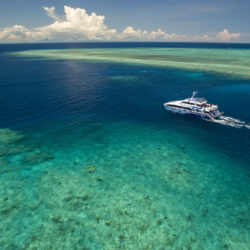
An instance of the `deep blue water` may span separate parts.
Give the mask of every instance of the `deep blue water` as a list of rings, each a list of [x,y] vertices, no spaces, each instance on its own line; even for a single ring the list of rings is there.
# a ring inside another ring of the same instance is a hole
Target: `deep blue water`
[[[195,72],[165,68],[99,63],[78,62],[70,60],[27,60],[7,55],[6,52],[34,49],[94,48],[133,47],[165,47],[250,49],[250,44],[208,44],[186,43],[62,43],[60,44],[24,44],[0,45],[0,128],[7,128],[22,132],[42,147],[54,152],[54,156],[66,154],[74,160],[74,146],[78,151],[81,144],[83,130],[91,126],[90,131],[95,130],[101,131],[104,126],[104,132],[91,137],[91,141],[82,146],[83,154],[94,153],[102,155],[98,145],[103,145],[106,138],[103,134],[109,132],[112,138],[107,140],[107,145],[114,147],[120,142],[124,141],[118,149],[114,149],[113,153],[127,143],[122,133],[127,133],[128,138],[132,138],[138,128],[138,134],[145,134],[145,142],[143,142],[143,136],[130,143],[128,147],[145,143],[148,147],[152,136],[152,146],[157,138],[164,141],[170,135],[177,136],[172,138],[173,144],[195,145],[196,150],[185,154],[198,163],[201,155],[207,153],[206,164],[214,164],[218,156],[227,159],[219,164],[224,165],[220,171],[227,171],[241,175],[249,181],[250,159],[250,129],[227,126],[204,121],[196,118],[183,116],[166,112],[163,107],[163,103],[169,100],[188,98],[194,90],[198,90],[199,96],[205,97],[209,103],[217,104],[226,115],[250,124],[250,80],[228,77],[224,75],[202,72]],[[238,231],[243,230],[246,234],[246,221],[249,216],[249,207],[244,207],[245,215],[243,223],[237,222],[235,227]],[[239,189],[239,193],[245,192],[249,194],[247,183],[242,181],[242,185]],[[35,175],[38,179],[39,163],[27,176]],[[7,155],[6,159],[11,162],[18,161],[18,155]],[[249,205],[249,197],[239,198],[245,206]],[[160,159],[162,155],[155,155],[152,166]],[[140,162],[139,151],[131,157]],[[53,169],[53,162],[40,168]],[[113,124],[126,124],[130,129],[122,128]],[[145,131],[149,128],[153,128],[155,132],[151,135]],[[217,245],[211,245],[208,249],[222,249]],[[227,225],[230,231],[230,225],[225,223],[222,227],[224,231]],[[96,249],[88,241],[89,249]],[[6,250],[11,240],[3,245]],[[227,190],[230,190],[231,179],[229,180]],[[12,230],[11,237],[19,231]],[[13,185],[7,182],[5,189]],[[235,206],[236,201],[232,199],[231,205]],[[23,168],[18,165],[18,174]],[[165,190],[163,183],[159,190]],[[206,205],[213,205],[212,199]],[[248,243],[241,238],[241,244]],[[15,175],[15,168],[11,165],[14,170],[10,173]],[[5,169],[2,175],[8,175]],[[26,190],[26,186],[18,190]],[[111,134],[117,128],[117,133]],[[65,153],[58,153],[61,149]],[[215,179],[218,184],[221,180]],[[15,241],[14,246],[19,246]]]
[[[250,44],[164,43],[69,43],[61,44],[30,44],[0,45],[1,60],[0,65],[0,102],[0,126],[13,128],[30,129],[57,123],[87,120],[131,120],[142,123],[151,123],[155,125],[173,127],[177,130],[191,135],[205,142],[230,155],[235,156],[239,160],[244,160],[249,163],[248,155],[250,147],[249,130],[245,129],[238,129],[206,123],[199,120],[166,113],[162,107],[163,103],[169,100],[181,99],[190,96],[194,90],[198,90],[199,95],[207,98],[209,102],[217,104],[226,115],[250,123],[250,86],[248,80],[230,79],[223,76],[206,73],[195,73],[172,69],[162,69],[111,64],[79,63],[72,61],[28,61],[21,58],[6,56],[4,52],[33,49],[72,48],[101,48],[154,47],[216,48],[239,48],[250,49]],[[138,77],[136,84],[132,83],[125,84],[110,81],[108,77],[117,76],[126,76],[128,75]]]

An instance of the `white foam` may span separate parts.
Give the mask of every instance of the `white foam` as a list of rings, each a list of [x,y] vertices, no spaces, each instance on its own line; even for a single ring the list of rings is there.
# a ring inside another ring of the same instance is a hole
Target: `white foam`
[[[230,117],[222,116],[218,119],[212,120],[207,120],[209,121],[217,123],[224,125],[233,127],[238,128],[245,128],[250,129],[250,125],[245,122],[238,119],[237,119]]]

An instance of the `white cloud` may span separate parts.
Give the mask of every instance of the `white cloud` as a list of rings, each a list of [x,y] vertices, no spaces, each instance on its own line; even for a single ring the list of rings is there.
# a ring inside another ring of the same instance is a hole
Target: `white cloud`
[[[136,30],[134,30],[134,28],[130,26],[128,26],[128,28],[127,26],[119,36],[119,39],[122,40],[131,40],[129,39],[143,40],[143,33],[140,29]]]
[[[240,34],[241,33],[229,33],[227,29],[225,29],[217,35],[217,39],[220,41],[231,41],[232,39],[239,38]]]
[[[21,25],[13,25],[15,26],[5,28],[1,31],[0,32],[0,41],[15,42],[23,41],[31,35],[31,32],[25,27]],[[31,40],[33,39],[30,36]]]
[[[126,27],[120,34],[114,29],[109,29],[105,24],[105,17],[94,13],[88,14],[84,9],[76,8],[72,8],[68,6],[64,6],[65,17],[58,16],[55,12],[55,7],[43,7],[49,17],[50,17],[54,20],[52,24],[45,26],[30,29],[21,25],[17,25],[0,29],[0,42],[25,42],[48,41],[76,41],[99,40],[124,41],[208,41],[227,42],[240,38],[240,33],[231,33],[226,29],[219,33],[212,36],[206,35],[188,36],[174,33],[169,34],[159,29],[155,31],[148,32],[147,30],[142,31],[141,29],[136,30],[131,26]]]
[[[48,16],[52,18],[52,19],[57,21],[61,21],[61,18],[56,14],[55,13],[55,8],[54,6],[50,7],[48,7],[44,6],[43,8],[46,12]]]

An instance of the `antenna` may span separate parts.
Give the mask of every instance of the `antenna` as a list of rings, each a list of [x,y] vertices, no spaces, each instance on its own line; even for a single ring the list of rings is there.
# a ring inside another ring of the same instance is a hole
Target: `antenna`
[[[197,91],[194,91],[192,97],[190,98],[193,98],[197,93]]]

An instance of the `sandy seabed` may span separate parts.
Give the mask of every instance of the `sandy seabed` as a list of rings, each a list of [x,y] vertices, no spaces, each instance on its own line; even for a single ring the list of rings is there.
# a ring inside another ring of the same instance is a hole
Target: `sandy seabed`
[[[32,59],[61,60],[77,60],[91,62],[111,62],[124,64],[141,65],[161,67],[168,67],[189,70],[213,72],[240,77],[246,79],[250,79],[250,50],[240,49],[223,49],[171,48],[113,48],[111,49],[56,49],[30,50],[7,53],[10,55]]]
[[[138,249],[249,249],[249,175],[237,169],[241,167],[225,155],[218,153],[183,134],[174,133],[174,131],[156,128],[152,125],[143,125],[126,122],[84,124],[70,133],[70,128],[63,127],[48,134],[41,134],[37,137],[13,130],[4,128],[0,130],[0,222],[0,249]]]

